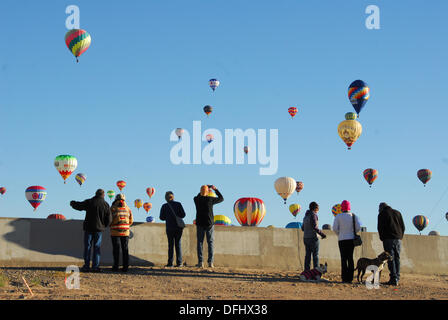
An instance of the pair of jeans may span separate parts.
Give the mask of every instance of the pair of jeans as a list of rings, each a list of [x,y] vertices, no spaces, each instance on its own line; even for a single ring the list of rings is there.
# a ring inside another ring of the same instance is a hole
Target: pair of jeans
[[[353,282],[354,264],[353,256],[355,245],[354,247],[353,240],[342,240],[338,242],[341,258],[341,273],[342,281],[345,282]]]
[[[123,269],[127,270],[129,265],[129,254],[128,245],[129,237],[127,236],[111,236],[111,238],[113,249],[113,258],[114,262],[112,267],[117,268],[119,267],[120,245],[121,245],[123,268]]]
[[[92,269],[96,269],[99,268],[101,251],[100,250],[102,239],[102,232],[84,232],[84,267],[90,268],[91,251],[93,247]]]
[[[391,254],[393,260],[389,261],[388,260],[388,264],[390,279],[392,281],[399,281],[400,279],[400,258],[401,244],[401,240],[397,239],[385,239],[383,242],[383,246],[384,250]]]
[[[197,225],[196,227],[197,231],[197,248],[198,262],[199,264],[203,262],[203,244],[204,236],[208,237],[207,238],[208,250],[208,263],[213,263],[214,247],[213,248],[214,236],[214,225],[211,226],[207,228],[202,227]]]
[[[319,239],[309,238],[304,238],[305,252],[306,252],[305,257],[305,270],[310,270],[311,260],[311,255],[313,258],[313,267],[315,268],[320,265],[319,264]]]
[[[166,229],[166,232],[168,240],[168,265],[173,265],[174,249],[175,247],[176,255],[176,264],[178,265],[182,265],[182,258],[181,239],[183,231],[182,227],[177,229]]]

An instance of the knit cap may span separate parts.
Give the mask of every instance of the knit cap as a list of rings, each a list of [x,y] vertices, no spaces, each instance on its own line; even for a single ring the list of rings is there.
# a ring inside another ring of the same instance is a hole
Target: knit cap
[[[351,209],[351,205],[349,201],[345,200],[341,203],[341,208],[342,212],[349,212]]]

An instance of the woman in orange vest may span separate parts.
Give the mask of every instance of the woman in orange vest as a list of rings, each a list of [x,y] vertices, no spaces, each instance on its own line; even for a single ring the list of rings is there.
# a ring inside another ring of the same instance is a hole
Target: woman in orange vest
[[[113,256],[114,262],[112,270],[114,271],[118,271],[119,267],[120,243],[121,244],[121,248],[123,260],[123,265],[122,272],[128,272],[129,261],[128,244],[130,232],[130,227],[133,222],[133,218],[131,209],[126,205],[124,194],[118,194],[115,199],[111,207],[112,219],[110,230],[113,248]]]

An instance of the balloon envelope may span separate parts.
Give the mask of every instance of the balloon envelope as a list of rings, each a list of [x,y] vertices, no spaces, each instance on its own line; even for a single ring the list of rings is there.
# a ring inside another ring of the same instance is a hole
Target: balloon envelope
[[[300,211],[301,207],[299,204],[291,204],[289,207],[289,209],[291,213],[295,218]]]
[[[296,114],[297,114],[298,110],[296,107],[290,107],[289,109],[288,107],[288,112],[293,119]]]
[[[148,187],[146,190],[147,195],[148,193],[149,198],[151,198],[155,193],[155,188],[151,187]]]
[[[285,205],[287,199],[296,189],[297,185],[296,181],[292,178],[288,177],[281,177],[276,180],[274,184],[275,189],[280,196],[281,196],[284,201]]]
[[[126,186],[126,182],[122,180],[118,180],[116,184],[120,191],[122,191],[122,189]]]
[[[215,90],[220,84],[219,80],[217,79],[210,79],[209,81],[209,85],[212,90],[215,91]]]
[[[74,156],[68,155],[60,155],[55,158],[54,163],[55,168],[56,168],[62,177],[65,183],[67,178],[71,175],[76,168],[77,166],[77,160]]]
[[[6,192],[6,188],[5,187],[1,187],[0,190],[0,194],[2,194],[2,195]]]
[[[151,223],[155,221],[153,216],[149,216],[146,218],[146,222]]]
[[[362,132],[362,127],[360,123],[356,120],[343,120],[338,126],[338,133],[341,139],[345,142],[348,147],[349,151],[350,150],[353,143],[357,141],[357,140],[360,136]]]
[[[80,29],[72,29],[67,32],[65,36],[65,41],[68,48],[73,55],[77,58],[85,52],[89,47],[91,43],[91,38],[89,34],[84,30]]]
[[[292,222],[288,223],[285,227],[286,228],[299,228],[299,230],[302,226],[302,223],[300,222]]]
[[[184,133],[184,129],[180,128],[177,128],[175,132],[179,139],[180,140],[183,133]]]
[[[357,80],[353,82],[349,85],[348,92],[348,97],[357,114],[359,114],[362,108],[364,107],[370,96],[370,90],[366,83],[361,80]]]
[[[215,215],[214,218],[214,223],[215,225],[230,226],[231,224],[231,219],[224,215]]]
[[[25,194],[26,198],[30,203],[32,207],[33,207],[35,211],[37,208],[46,198],[47,193],[45,188],[41,186],[31,186],[26,189]]]
[[[144,202],[140,199],[136,199],[134,202],[135,207],[138,209],[140,209],[142,207],[143,203]]]
[[[264,202],[258,198],[240,198],[235,202],[234,207],[234,213],[237,220],[242,226],[258,226],[261,222],[266,214],[266,210]]]
[[[78,183],[81,186],[86,180],[86,175],[82,173],[78,173],[75,177],[75,179]]]
[[[212,134],[207,134],[206,137],[207,142],[210,143],[213,141],[214,137]]]
[[[341,204],[337,204],[333,206],[332,209],[332,213],[335,217],[338,214],[342,213],[342,209]]]
[[[61,214],[51,214],[46,218],[49,219],[62,220],[66,220],[65,216]]]
[[[417,175],[419,179],[424,185],[425,186],[427,182],[431,179],[432,175],[432,171],[428,169],[420,169],[419,171],[418,169]]]
[[[296,185],[296,192],[299,193],[304,187],[304,183],[299,181],[298,181]]]
[[[113,190],[109,190],[108,192],[107,190],[107,194],[110,199],[111,199],[115,196],[115,192]]]
[[[377,179],[378,175],[378,171],[375,169],[370,168],[363,171],[363,175],[365,179],[368,183],[371,186],[373,182]]]
[[[429,221],[430,220],[426,217],[422,215],[418,215],[414,217],[412,221],[414,225],[420,232],[428,225]]]
[[[208,115],[207,116],[211,113],[213,109],[212,106],[207,105],[203,108],[204,112]]]
[[[152,207],[152,204],[148,202],[144,203],[143,206],[144,210],[148,213]]]

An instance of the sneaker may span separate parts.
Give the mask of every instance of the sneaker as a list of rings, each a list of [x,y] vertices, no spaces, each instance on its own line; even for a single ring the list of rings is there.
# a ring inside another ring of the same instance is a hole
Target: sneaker
[[[184,264],[182,263],[178,264],[176,264],[176,267],[180,268],[184,266]]]
[[[203,262],[200,262],[195,266],[199,268],[204,268],[204,266]]]
[[[214,268],[214,264],[211,262],[209,263],[208,264],[209,269],[210,268]]]

